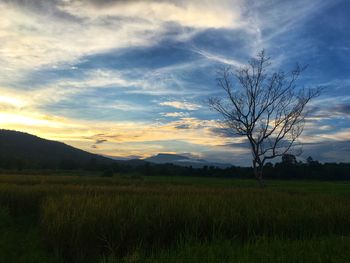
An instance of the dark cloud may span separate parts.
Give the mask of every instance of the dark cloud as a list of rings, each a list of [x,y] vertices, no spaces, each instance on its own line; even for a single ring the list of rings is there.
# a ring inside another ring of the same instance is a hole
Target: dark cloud
[[[95,141],[95,144],[101,144],[105,142],[107,142],[107,140],[105,139],[99,139]]]
[[[222,128],[214,127],[215,128],[211,128],[210,130],[213,134],[218,135],[225,138],[228,137],[233,137],[233,132],[226,128]]]
[[[308,115],[314,117],[324,118],[333,117],[336,115],[342,115],[340,116],[346,115],[350,115],[350,102],[348,103],[343,103],[332,105],[326,106],[328,105],[316,106],[314,107],[309,110]]]
[[[348,141],[331,141],[316,143],[308,143],[303,145],[303,152],[300,157],[305,159],[309,156],[312,156],[313,159],[318,160],[322,162],[350,162],[350,140]]]
[[[183,153],[178,153],[178,155],[184,156],[189,158],[196,159],[200,159],[200,156],[199,155],[187,152],[181,152]]]
[[[191,129],[191,125],[189,124],[181,124],[174,127],[177,129]]]
[[[96,134],[91,136],[87,136],[83,137],[84,139],[91,140],[95,140],[95,144],[100,144],[105,142],[109,140],[107,139],[115,139],[121,136],[119,135],[109,135],[102,133],[98,134]]]
[[[246,139],[245,138],[243,142],[234,142],[228,143],[221,145],[218,146],[222,146],[234,148],[246,148],[249,152],[250,150],[250,145],[248,144],[248,140]]]
[[[141,2],[141,0],[84,0],[85,2],[86,3],[94,5],[96,7],[107,7],[111,5],[122,3],[128,3],[137,2]],[[168,1],[160,0],[156,1],[154,0],[146,0],[146,2],[166,2]],[[81,0],[73,0],[76,2],[81,2]]]
[[[109,140],[103,139],[97,139],[93,145],[90,147],[96,149],[99,147],[97,145],[101,144],[108,141]]]
[[[67,4],[61,0],[4,0],[5,3],[16,7],[26,11],[26,12],[30,11],[31,12],[40,14],[44,16],[49,16],[64,20],[67,22],[77,22],[82,21],[81,19],[70,14],[62,10],[60,7]]]
[[[343,114],[350,115],[350,103],[346,103],[348,104],[339,104],[334,107],[333,106],[333,111],[337,112],[341,114]]]

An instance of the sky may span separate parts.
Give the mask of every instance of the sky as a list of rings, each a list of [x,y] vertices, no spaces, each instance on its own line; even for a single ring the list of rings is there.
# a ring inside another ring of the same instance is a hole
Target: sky
[[[93,153],[126,158],[143,158],[159,153],[175,153],[198,158],[241,165],[249,165],[251,155],[244,138],[229,136],[219,131],[220,116],[209,109],[207,102],[209,97],[223,95],[216,82],[217,70],[223,66],[242,67],[263,48],[271,58],[272,68],[289,71],[296,62],[309,66],[297,84],[301,87],[323,87],[323,94],[309,104],[310,113],[300,140],[303,144],[302,160],[310,155],[315,159],[325,162],[350,162],[350,0],[279,0],[182,1],[44,0],[0,0],[0,128],[27,132],[48,139],[57,140]]]

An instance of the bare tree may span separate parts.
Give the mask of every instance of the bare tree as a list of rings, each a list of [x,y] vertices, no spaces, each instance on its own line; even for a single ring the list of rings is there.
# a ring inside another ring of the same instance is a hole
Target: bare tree
[[[305,107],[310,100],[320,94],[320,88],[313,89],[297,88],[296,81],[305,68],[298,65],[289,73],[284,73],[283,71],[273,72],[269,72],[270,58],[266,56],[264,51],[261,51],[256,58],[251,59],[247,65],[237,70],[233,70],[229,67],[223,69],[219,72],[218,85],[225,91],[225,98],[210,98],[209,103],[211,108],[221,114],[223,118],[222,123],[223,127],[235,136],[246,136],[251,149],[254,173],[261,186],[263,186],[263,168],[266,161],[282,155],[292,151],[296,154],[300,153],[300,144],[296,141],[303,131],[306,113]],[[233,80],[236,80],[234,85]]]

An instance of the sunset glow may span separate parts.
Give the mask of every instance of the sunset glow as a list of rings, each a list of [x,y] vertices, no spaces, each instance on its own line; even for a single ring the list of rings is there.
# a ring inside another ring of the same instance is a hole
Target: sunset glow
[[[294,1],[195,1],[117,1],[97,0],[81,1],[69,0],[47,1],[0,1],[0,60],[2,67],[0,73],[0,128],[27,132],[47,139],[58,140],[87,151],[110,156],[131,157],[145,157],[159,153],[184,153],[214,161],[228,162],[239,165],[247,165],[250,161],[250,153],[243,138],[229,136],[222,131],[218,121],[220,116],[208,109],[207,98],[222,94],[216,83],[216,70],[225,64],[237,68],[244,64],[259,51],[264,49],[272,59],[272,68],[290,70],[296,62],[310,65],[297,84],[301,87],[322,86],[325,92],[308,106],[310,112],[301,141],[305,144],[302,159],[310,155],[319,160],[335,162],[350,161],[350,66],[349,1],[298,0]]]

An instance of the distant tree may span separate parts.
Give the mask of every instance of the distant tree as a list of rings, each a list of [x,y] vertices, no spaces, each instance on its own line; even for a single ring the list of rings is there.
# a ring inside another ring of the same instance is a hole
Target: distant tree
[[[308,165],[311,166],[319,165],[319,162],[317,160],[313,160],[313,159],[310,155],[306,160]]]
[[[309,101],[320,94],[320,89],[298,89],[296,85],[296,81],[305,68],[298,65],[289,73],[285,73],[282,71],[272,72],[268,70],[270,65],[270,58],[266,56],[264,51],[261,51],[256,58],[251,59],[246,67],[244,66],[235,71],[230,67],[226,67],[219,71],[218,84],[225,92],[225,98],[210,98],[209,103],[211,108],[221,114],[223,118],[222,126],[234,136],[245,136],[249,143],[251,149],[254,174],[262,187],[263,185],[263,169],[265,162],[278,156],[282,156],[293,149],[297,155],[296,142],[303,130],[305,118],[305,107]],[[232,78],[236,80],[235,86]]]
[[[282,155],[282,164],[289,166],[294,165],[298,164],[297,163],[297,161],[295,155],[291,154],[288,154],[286,153]]]
[[[267,162],[266,164],[265,162],[265,168],[273,168],[273,164],[271,162]]]
[[[314,162],[312,157],[310,155],[306,160],[308,165],[310,165]]]

